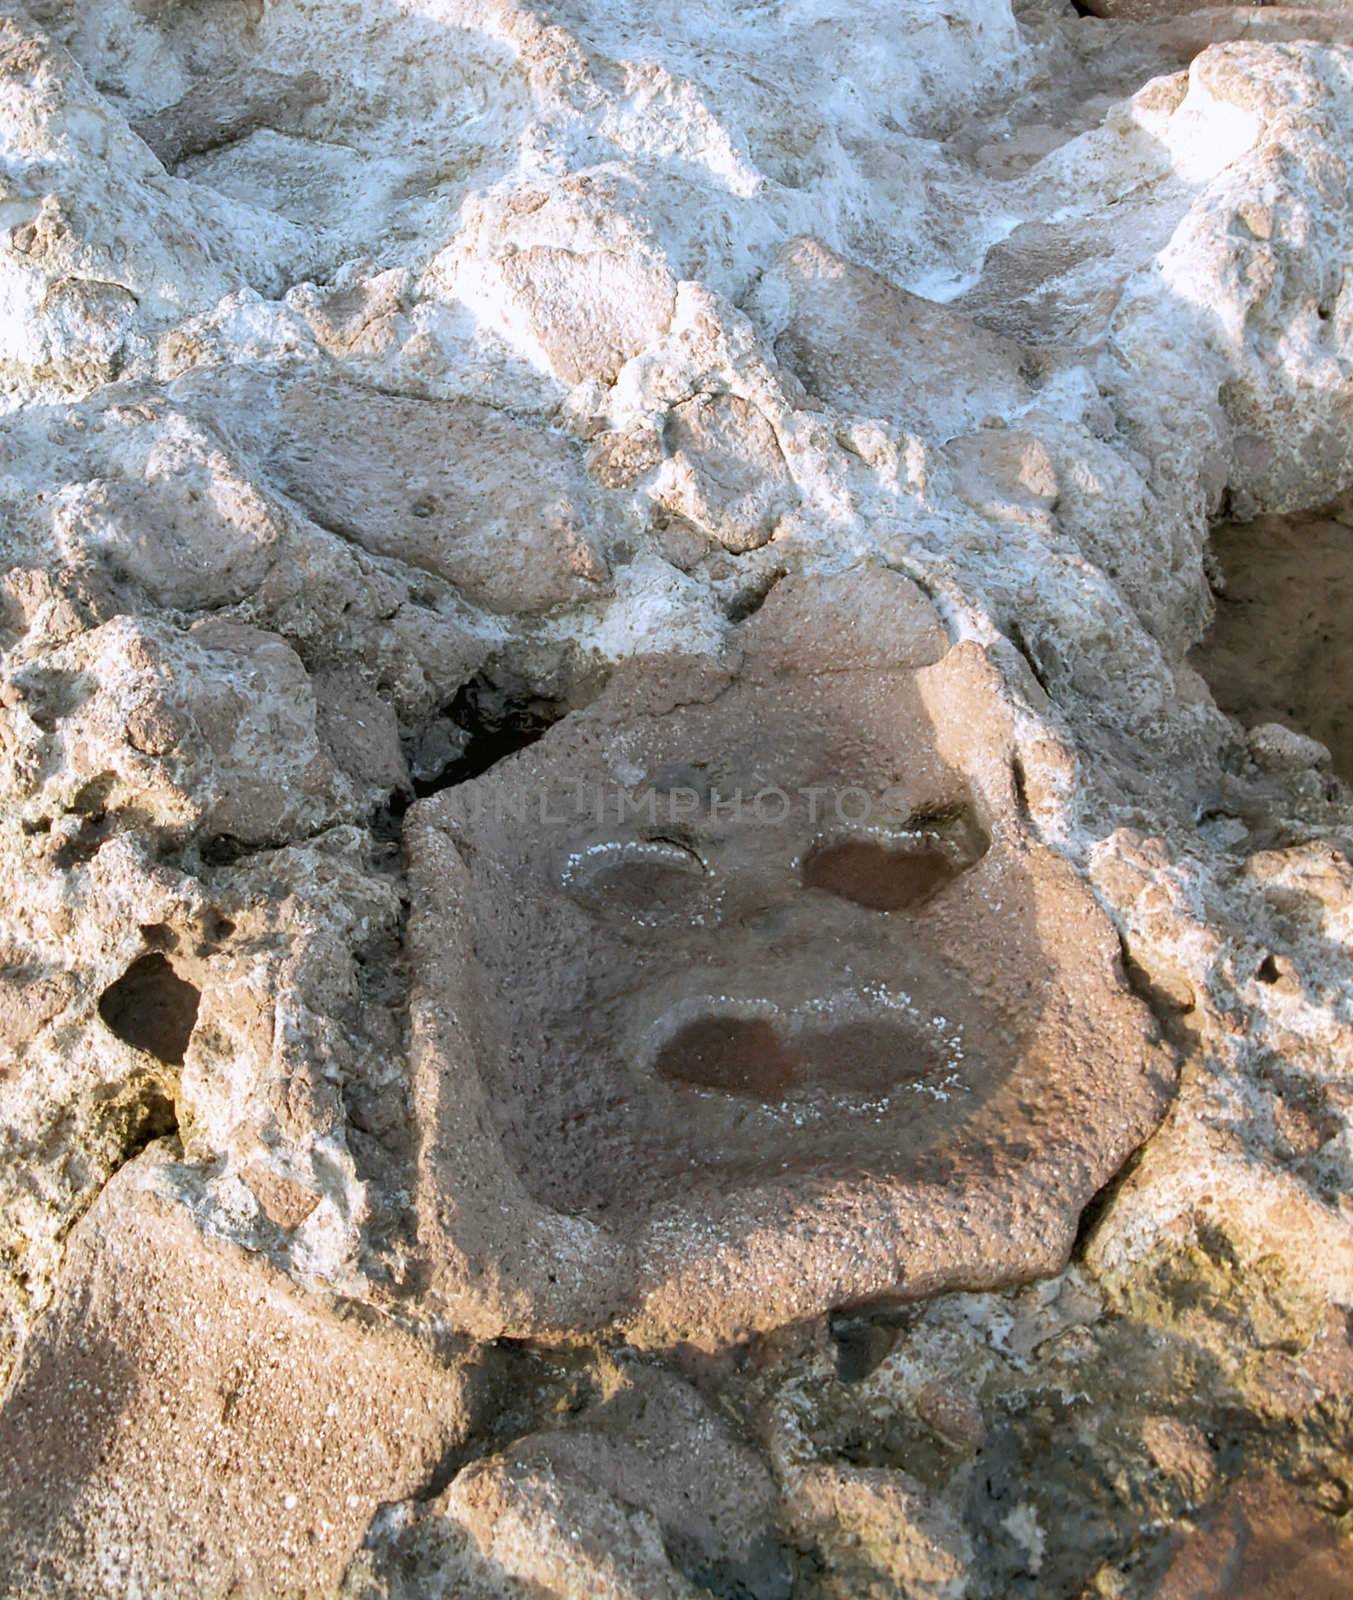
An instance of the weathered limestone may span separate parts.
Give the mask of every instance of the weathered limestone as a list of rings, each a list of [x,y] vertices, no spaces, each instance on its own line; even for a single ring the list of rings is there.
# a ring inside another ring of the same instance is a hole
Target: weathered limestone
[[[367,550],[451,581],[467,597],[499,612],[528,612],[602,595],[607,573],[597,529],[598,516],[586,494],[586,482],[567,443],[477,405],[395,399],[342,386],[306,383],[291,385],[282,398],[270,466],[278,481],[321,525],[336,530]]]
[[[0,1423],[6,1469],[0,1502],[8,1581],[18,1594],[61,1595],[104,1588],[155,1593],[333,1592],[379,1501],[396,1487],[411,1494],[466,1435],[465,1378],[408,1337],[310,1302],[264,1261],[224,1242],[206,1240],[186,1210],[153,1192],[164,1162],[150,1156],[124,1169],[81,1225],[70,1246],[62,1292],[15,1370]]]
[[[777,1538],[777,1491],[763,1462],[687,1385],[633,1361],[611,1376],[608,1398],[557,1428],[524,1437],[505,1452],[469,1466],[444,1493],[430,1503],[393,1506],[377,1521],[343,1591],[354,1600],[403,1600],[416,1594],[531,1596],[600,1593],[617,1600],[686,1599],[711,1592],[753,1593],[767,1600],[787,1600],[793,1579],[789,1556]]]
[[[363,815],[404,777],[394,714],[376,696],[365,698],[365,727],[338,732],[336,746],[324,738],[334,719],[323,715],[300,658],[279,636],[229,622],[205,620],[181,634],[119,618],[25,664],[10,687],[12,740],[8,755],[8,785],[35,830],[62,813],[83,815],[93,825],[127,812],[172,834],[198,832],[254,844],[309,832],[346,816]],[[330,677],[323,688],[327,704],[344,692],[345,716],[363,705],[361,682],[346,691]]]
[[[781,516],[795,506],[799,498],[770,424],[751,403],[736,396],[700,396],[672,409],[668,437],[675,468],[671,506],[725,547],[739,553],[760,546],[772,535]]]
[[[1265,517],[1250,524],[1219,528],[1213,538],[1225,585],[1217,597],[1215,625],[1190,660],[1207,680],[1220,706],[1254,731],[1255,756],[1263,765],[1295,764],[1298,770],[1332,762],[1342,775],[1353,774],[1353,704],[1329,687],[1348,681],[1353,671],[1353,639],[1348,632],[1349,586],[1353,579],[1353,527],[1332,518],[1296,519]],[[1303,750],[1278,728],[1309,736],[1317,748]]]
[[[1207,1593],[1341,1592],[1353,1476],[1353,1040],[1349,1004],[1353,856],[1342,601],[1349,566],[1353,73],[1347,5],[1193,7],[1188,0],[965,0],[662,8],[643,0],[411,5],[389,0],[29,0],[0,4],[0,1374],[0,1520],[6,1593],[561,1600],[718,1594],[773,1600],[1133,1600]]]
[[[813,394],[844,410],[882,416],[904,429],[944,437],[978,428],[990,416],[1004,417],[1027,401],[1030,392],[1020,372],[1021,352],[1016,344],[976,325],[964,317],[902,289],[866,267],[839,256],[816,238],[802,237],[782,247],[761,286],[761,297],[776,328],[775,351]]]
[[[612,383],[623,363],[663,332],[672,315],[676,288],[668,272],[635,256],[606,251],[578,252],[542,245],[512,252],[501,265],[502,281],[510,314],[518,318],[527,336],[542,347],[555,373],[567,384],[593,379]]]
[[[170,177],[65,51],[35,26],[22,8],[8,4],[0,14],[0,113],[4,116],[9,169],[0,252],[0,294],[7,309],[0,338],[0,396],[8,405],[34,394],[51,397],[114,380],[128,361],[144,357],[146,339],[154,330],[245,285],[274,294],[283,288],[287,272],[306,268],[311,253],[304,236],[282,219],[201,191]]]

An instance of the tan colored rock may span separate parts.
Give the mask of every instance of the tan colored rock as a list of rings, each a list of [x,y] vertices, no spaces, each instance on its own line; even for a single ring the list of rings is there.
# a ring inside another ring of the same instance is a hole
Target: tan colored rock
[[[384,793],[408,788],[409,773],[400,742],[399,724],[393,708],[358,673],[340,670],[320,670],[310,679],[316,706],[316,727],[322,742],[328,748],[337,766],[358,785]]]
[[[0,1487],[0,1519],[9,1575],[28,1595],[88,1593],[92,1576],[118,1592],[220,1595],[240,1591],[322,1596],[334,1591],[379,1502],[413,1493],[466,1433],[465,1380],[409,1338],[310,1301],[262,1259],[201,1235],[186,1210],[150,1191],[161,1163],[149,1157],[120,1173],[73,1237],[58,1298],[24,1349],[0,1416],[0,1445],[7,1466]]]
[[[1209,9],[1218,9],[1211,0],[1085,0],[1085,10],[1092,16],[1118,22],[1135,23],[1161,22],[1179,17],[1186,17],[1192,12]]]
[[[589,1481],[550,1462],[522,1462],[493,1458],[470,1467],[457,1479],[444,1504],[453,1521],[444,1535],[438,1561],[456,1595],[477,1580],[483,1593],[510,1597],[600,1595],[606,1600],[695,1600],[700,1591],[673,1568],[662,1543],[662,1529],[653,1512],[618,1501]]]
[[[1221,1229],[1238,1270],[1252,1269],[1268,1260],[1283,1262],[1286,1275],[1307,1294],[1343,1305],[1353,1303],[1353,1219],[1286,1166],[1258,1159],[1241,1131],[1209,1127],[1198,1113],[1208,1100],[1204,1089],[1195,1088],[1152,1143],[1141,1166],[1130,1175],[1089,1243],[1088,1256],[1097,1274],[1114,1286],[1131,1284],[1133,1268],[1155,1251],[1201,1230]]]
[[[855,1299],[1033,1277],[1064,1262],[1081,1206],[1155,1123],[1171,1090],[1172,1060],[1116,973],[1117,943],[1066,866],[1031,840],[1014,806],[1009,725],[991,669],[973,646],[947,650],[933,613],[905,578],[868,571],[837,580],[780,584],[740,633],[741,667],[696,659],[636,662],[591,706],[492,773],[411,811],[414,1099],[422,1133],[417,1206],[428,1303],[477,1333],[548,1334],[612,1324],[645,1343],[717,1344]],[[866,625],[876,612],[894,614],[884,633]]]
[[[762,302],[776,323],[785,322],[775,341],[776,352],[815,396],[841,409],[887,418],[907,430],[945,438],[977,428],[991,415],[1004,415],[1027,398],[1018,345],[980,327],[962,315],[902,289],[869,268],[837,254],[817,239],[804,235],[783,247],[761,287]]]
[[[1192,1502],[1201,1503],[1210,1498],[1216,1485],[1217,1465],[1213,1451],[1199,1428],[1172,1417],[1148,1417],[1143,1426],[1143,1439],[1153,1461],[1162,1473],[1178,1481]]]
[[[222,620],[205,620],[183,633],[122,618],[25,665],[16,677],[8,782],[35,821],[57,819],[79,831],[70,848],[91,852],[117,827],[152,825],[172,834],[198,833],[256,843],[365,813],[405,777],[393,715],[372,692],[359,685],[348,688],[346,716],[322,715],[301,660],[285,641],[269,632]],[[323,694],[330,702],[335,684],[327,679]]]
[[[270,466],[278,482],[313,518],[372,552],[448,580],[471,601],[507,613],[533,612],[602,595],[607,576],[598,515],[590,500],[583,467],[568,442],[472,402],[445,403],[383,396],[352,384],[294,384],[284,395]]]
[[[668,425],[668,444],[674,458],[674,487],[666,498],[669,505],[730,550],[740,552],[759,547],[771,537],[780,518],[795,507],[799,497],[772,427],[752,403],[734,395],[701,395],[674,408]]]
[[[921,1600],[959,1600],[969,1592],[967,1574],[974,1558],[968,1534],[956,1519],[904,1473],[880,1469],[818,1466],[806,1470],[789,1488],[787,1514],[798,1540],[819,1546],[829,1573],[823,1591],[834,1600],[882,1600],[901,1594]]]
[[[981,431],[950,441],[946,453],[956,466],[956,487],[960,497],[976,511],[1003,519],[1018,518],[1029,521],[1050,518],[1058,499],[1058,478],[1055,465],[1043,439],[1024,430],[1002,428]]]
[[[793,1568],[778,1539],[779,1496],[763,1462],[692,1389],[662,1371],[627,1362],[614,1377],[608,1398],[557,1427],[520,1438],[504,1452],[469,1465],[435,1501],[394,1508],[375,1524],[344,1590],[354,1600],[412,1600],[412,1592],[518,1597],[596,1595],[612,1600],[689,1600],[706,1593],[754,1594],[762,1600],[789,1600]]]
[[[649,426],[628,432],[606,433],[595,441],[589,459],[589,469],[600,484],[609,489],[628,487],[663,459],[662,441],[656,429]]]
[[[1271,517],[1216,528],[1211,536],[1224,579],[1211,632],[1189,659],[1210,685],[1219,706],[1249,729],[1256,762],[1273,769],[1321,766],[1321,746],[1345,780],[1353,780],[1353,713],[1342,696],[1328,693],[1328,684],[1345,680],[1353,670],[1353,632],[1349,628],[1351,527],[1330,517]]]
[[[306,317],[322,346],[337,356],[377,357],[393,346],[401,323],[405,297],[409,288],[409,273],[401,269],[392,269],[369,277],[341,274],[338,286],[319,289],[312,285],[299,286],[288,295]]]
[[[611,383],[624,362],[667,330],[675,305],[675,283],[667,270],[632,253],[599,250],[585,253],[542,244],[511,252],[502,263],[501,273],[512,314],[545,352],[556,375],[570,385],[591,379]]]
[[[76,984],[71,975],[62,973],[45,974],[19,966],[0,969],[0,1061],[31,1041],[49,1021],[58,1016],[74,995]]]
[[[0,247],[0,291],[9,310],[0,333],[0,392],[12,401],[86,392],[136,366],[147,367],[147,333],[190,311],[204,309],[237,287],[279,292],[287,270],[305,262],[311,253],[304,237],[284,221],[165,176],[160,164],[64,49],[38,27],[22,8],[10,6],[0,18],[0,107],[17,160],[7,184]]]
[[[179,609],[218,608],[238,603],[261,585],[285,542],[286,527],[264,495],[229,458],[219,441],[181,416],[163,417],[157,407],[146,417],[125,416],[110,428],[105,472],[84,481],[61,484],[53,512],[53,531],[65,561],[117,576],[122,585],[132,584],[161,604]]]
[[[323,100],[327,89],[319,75],[311,71],[295,77],[266,70],[228,74],[198,82],[183,99],[133,123],[136,133],[147,143],[166,168],[172,169],[182,160],[206,150],[244,138],[261,126],[289,132],[299,127],[305,111]]]
[[[292,1231],[306,1221],[313,1213],[319,1202],[319,1196],[294,1180],[273,1171],[260,1163],[246,1170],[244,1180],[269,1220],[283,1230]]]
[[[463,682],[483,659],[486,646],[470,632],[464,606],[445,579],[370,555],[342,533],[322,529],[274,493],[260,469],[278,435],[277,409],[286,380],[252,368],[215,368],[180,379],[175,396],[119,404],[105,397],[35,419],[21,413],[0,423],[0,453],[30,469],[23,494],[13,491],[9,510],[32,529],[31,565],[12,569],[3,583],[5,626],[22,636],[24,655],[62,643],[93,624],[161,609],[247,623],[283,636],[319,675],[332,670],[379,685],[407,729],[441,707],[449,684]]]
[[[932,1380],[916,1392],[913,1401],[917,1416],[937,1434],[958,1449],[973,1451],[979,1450],[986,1438],[986,1429],[979,1409],[971,1394],[961,1384],[952,1381]]]

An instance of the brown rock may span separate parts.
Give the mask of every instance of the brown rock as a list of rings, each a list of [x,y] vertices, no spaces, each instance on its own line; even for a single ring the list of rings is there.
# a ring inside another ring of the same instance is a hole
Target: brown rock
[[[1333,1523],[1304,1508],[1290,1487],[1273,1476],[1236,1482],[1200,1519],[1196,1530],[1177,1537],[1169,1568],[1153,1593],[1153,1600],[1348,1600],[1353,1591],[1353,1544],[1339,1535]]]
[[[770,538],[779,519],[797,503],[799,497],[770,423],[750,402],[732,395],[701,395],[674,408],[669,425],[669,445],[675,458],[678,485],[670,505],[732,551],[756,549]]]
[[[0,970],[0,1046],[12,1048],[26,1044],[71,1001],[76,991],[76,982],[71,974],[34,972],[20,967]]]
[[[403,788],[410,780],[401,745],[399,725],[392,707],[355,672],[327,669],[316,672],[311,681],[316,704],[317,730],[337,765],[358,784],[388,791]]]
[[[379,1502],[412,1494],[466,1429],[463,1379],[405,1336],[341,1316],[306,1297],[259,1257],[203,1237],[186,1211],[148,1191],[157,1162],[151,1156],[121,1171],[74,1234],[57,1299],[25,1347],[0,1416],[0,1536],[11,1593],[87,1595],[94,1580],[107,1593],[320,1595],[333,1593]]]
[[[1178,1482],[1191,1502],[1200,1503],[1210,1495],[1216,1484],[1216,1462],[1205,1436],[1197,1426],[1169,1416],[1153,1416],[1146,1419],[1142,1427],[1143,1440],[1154,1463],[1162,1473]]]
[[[184,734],[183,725],[167,708],[153,702],[134,708],[128,715],[126,729],[128,742],[137,750],[151,756],[166,755],[178,745]]]
[[[904,290],[868,268],[839,255],[815,238],[806,235],[784,245],[767,277],[765,294],[787,297],[790,317],[775,341],[776,353],[814,395],[836,407],[889,419],[910,430],[947,437],[974,430],[991,414],[1004,415],[1027,398],[1027,387],[1020,375],[1020,347],[945,307]]]
[[[260,1162],[255,1162],[244,1173],[245,1182],[269,1220],[284,1230],[290,1231],[301,1225],[314,1211],[320,1198],[311,1190]]]
[[[627,1362],[607,1400],[555,1429],[530,1434],[499,1454],[471,1464],[433,1501],[397,1508],[374,1528],[344,1592],[367,1599],[413,1600],[413,1593],[519,1597],[598,1595],[611,1600],[691,1600],[710,1593],[788,1600],[792,1571],[777,1538],[778,1495],[765,1465],[690,1388],[660,1371]]]
[[[135,123],[135,129],[168,169],[187,157],[244,138],[263,126],[285,132],[297,128],[307,110],[323,100],[326,92],[322,79],[314,71],[291,77],[253,66],[249,71],[213,76],[198,83],[181,100]]]
[[[1329,517],[1269,517],[1218,527],[1211,538],[1226,581],[1217,598],[1215,624],[1207,639],[1192,653],[1191,662],[1207,681],[1222,709],[1252,729],[1252,746],[1259,764],[1277,769],[1319,766],[1332,756],[1335,770],[1347,781],[1353,781],[1353,721],[1345,696],[1328,693],[1328,683],[1347,681],[1353,672],[1353,629],[1350,625],[1350,561],[1353,557],[1353,528]],[[1273,723],[1309,737],[1279,748]]]
[[[986,1438],[986,1426],[979,1407],[970,1391],[955,1381],[931,1380],[917,1392],[913,1401],[918,1417],[935,1432],[959,1448],[969,1451],[977,1450]]]
[[[663,459],[662,442],[655,428],[648,427],[625,432],[607,432],[594,442],[588,467],[602,487],[611,489],[628,487]]]
[[[478,1334],[535,1334],[620,1324],[638,1341],[714,1344],[869,1296],[1008,1282],[1056,1269],[1065,1259],[1081,1206],[1156,1121],[1169,1095],[1173,1063],[1117,972],[1117,941],[1070,870],[1031,839],[1019,817],[1010,774],[1011,735],[996,676],[975,646],[950,649],[925,598],[897,575],[867,572],[836,580],[783,581],[741,631],[742,667],[669,659],[632,663],[595,703],[489,774],[411,811],[414,1098],[420,1128],[419,1233],[432,1303]],[[892,629],[874,633],[867,620],[891,610]]]
[[[1218,9],[1214,0],[1085,0],[1085,10],[1096,18],[1124,22],[1160,22],[1201,10]]]

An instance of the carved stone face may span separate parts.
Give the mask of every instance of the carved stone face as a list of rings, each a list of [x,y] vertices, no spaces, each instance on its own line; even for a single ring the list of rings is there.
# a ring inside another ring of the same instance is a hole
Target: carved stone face
[[[504,1326],[655,1319],[663,1336],[708,1337],[899,1287],[919,1270],[965,1282],[1014,1276],[1009,1220],[1038,1206],[1062,1221],[1127,1152],[1158,1105],[1149,1027],[1113,977],[1108,932],[1066,867],[1030,844],[1013,802],[1005,719],[991,670],[975,651],[948,650],[933,615],[905,581],[886,574],[846,581],[824,602],[788,583],[742,632],[740,662],[641,661],[529,751],[419,809],[410,836],[415,885],[422,1240],[451,1297],[488,1275]],[[884,598],[897,608],[893,660],[861,659],[852,640],[851,609]],[[491,1231],[488,1194],[524,1227],[517,1242]],[[1091,1097],[1102,1084],[1114,1101],[1112,1130],[1092,1128]],[[1047,1240],[1036,1231],[1029,1270],[1045,1265]],[[1062,1185],[1039,1195],[1060,1163]]]

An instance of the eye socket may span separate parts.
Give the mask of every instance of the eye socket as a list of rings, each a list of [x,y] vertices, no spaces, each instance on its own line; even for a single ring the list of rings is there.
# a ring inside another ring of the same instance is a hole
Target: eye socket
[[[628,915],[643,922],[685,912],[691,899],[706,882],[706,870],[699,856],[691,848],[670,839],[657,838],[649,840],[607,841],[589,846],[569,857],[561,875],[562,886],[573,898],[595,909]]]
[[[915,813],[901,829],[858,834],[822,842],[803,861],[803,884],[877,911],[898,911],[921,905],[980,860],[990,845],[970,806],[954,806]]]

